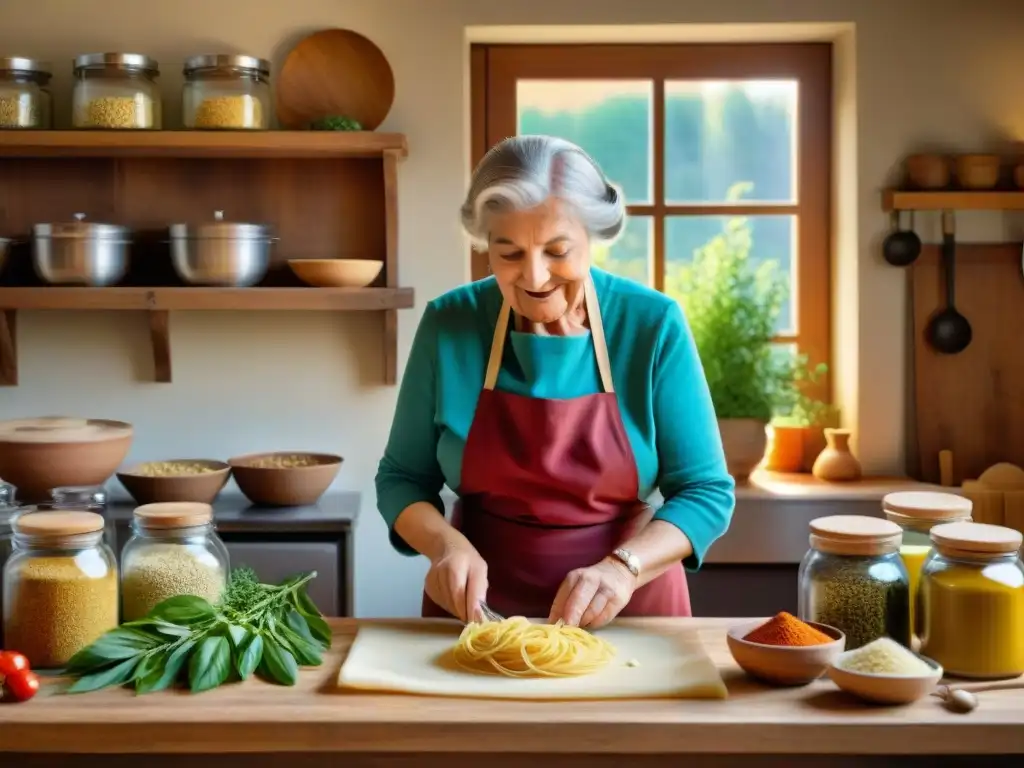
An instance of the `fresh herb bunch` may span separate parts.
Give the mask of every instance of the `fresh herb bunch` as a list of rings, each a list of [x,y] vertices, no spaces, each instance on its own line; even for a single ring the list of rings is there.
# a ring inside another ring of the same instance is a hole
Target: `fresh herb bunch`
[[[323,652],[331,646],[331,631],[304,586],[317,575],[313,572],[295,576],[276,586],[261,583],[250,568],[233,569],[223,600],[216,606],[201,597],[178,595],[159,603],[147,616],[112,630],[71,658],[65,672],[77,678],[67,692],[80,693],[131,683],[138,694],[159,691],[171,686],[181,677],[186,677],[193,693],[212,689],[231,679],[246,679],[255,673],[272,682],[294,686],[299,666],[320,666]]]
[[[356,119],[341,115],[332,115],[321,118],[310,123],[310,129],[317,131],[362,131],[362,124]]]

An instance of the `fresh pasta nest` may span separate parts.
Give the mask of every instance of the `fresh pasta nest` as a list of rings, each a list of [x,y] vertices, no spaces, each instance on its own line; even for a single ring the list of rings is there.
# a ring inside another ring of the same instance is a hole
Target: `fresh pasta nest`
[[[499,674],[511,677],[575,677],[593,673],[604,667],[614,658],[616,650],[609,642],[581,628],[562,624],[535,624],[522,617],[510,617],[501,621],[470,623],[463,630],[452,652],[456,664],[464,670],[480,674]]]

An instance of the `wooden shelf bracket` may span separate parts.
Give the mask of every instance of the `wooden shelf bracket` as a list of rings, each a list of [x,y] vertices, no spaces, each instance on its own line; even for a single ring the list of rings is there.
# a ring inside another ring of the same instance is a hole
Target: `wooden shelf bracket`
[[[148,314],[154,369],[154,381],[162,383],[172,383],[171,353],[169,331],[169,310],[149,310]]]
[[[17,336],[16,332],[17,320],[17,311],[12,309],[2,309],[0,313],[0,386],[18,386]]]
[[[398,162],[402,155],[397,149],[384,150],[383,159],[385,209],[385,277],[387,287],[394,288],[399,286],[398,265],[398,175],[397,170]],[[396,309],[383,311],[383,377],[386,385],[395,385],[398,379],[398,365],[397,358],[398,348],[397,337],[398,317]]]

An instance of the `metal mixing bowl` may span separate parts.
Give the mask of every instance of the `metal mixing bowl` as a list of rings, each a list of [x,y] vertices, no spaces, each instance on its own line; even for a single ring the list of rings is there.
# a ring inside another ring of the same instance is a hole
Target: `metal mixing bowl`
[[[227,287],[250,287],[260,282],[269,270],[271,245],[274,239],[267,225],[224,222],[222,211],[217,211],[213,222],[196,225],[176,224],[170,227],[171,256],[174,269],[180,278],[187,283],[195,285]]]
[[[130,238],[128,230],[121,226],[84,222],[85,215],[80,213],[74,216],[75,222],[36,224],[33,228],[33,268],[40,279],[49,284],[101,287],[115,284],[123,278],[128,270]]]

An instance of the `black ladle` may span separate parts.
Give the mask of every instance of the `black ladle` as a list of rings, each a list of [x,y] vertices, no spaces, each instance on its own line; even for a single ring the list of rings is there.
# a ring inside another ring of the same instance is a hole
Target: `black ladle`
[[[892,217],[893,231],[885,239],[882,247],[884,259],[891,265],[901,267],[910,266],[920,255],[922,244],[920,238],[913,230],[914,214],[910,211],[910,227],[905,230],[901,227],[899,211],[892,211]]]
[[[942,249],[942,261],[945,274],[946,298],[946,307],[932,318],[927,329],[927,337],[930,344],[936,351],[945,354],[956,354],[962,352],[972,341],[972,329],[967,319],[955,309],[955,229],[954,214],[950,211],[944,211],[942,215],[943,238]]]

